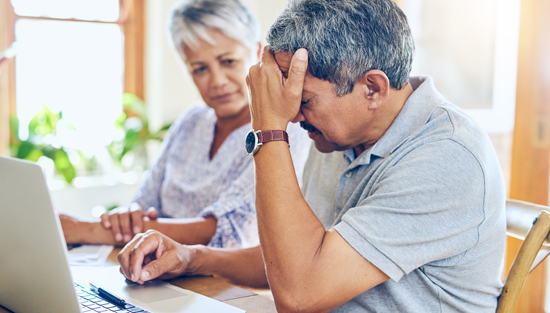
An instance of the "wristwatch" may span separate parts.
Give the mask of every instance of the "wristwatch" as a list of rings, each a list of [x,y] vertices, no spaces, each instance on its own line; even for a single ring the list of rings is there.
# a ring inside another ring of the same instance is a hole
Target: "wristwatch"
[[[282,130],[274,130],[260,131],[262,130],[255,131],[252,129],[247,133],[245,141],[245,149],[247,154],[251,155],[255,155],[259,150],[260,146],[268,142],[273,141],[285,141],[289,145],[289,141],[287,132]]]

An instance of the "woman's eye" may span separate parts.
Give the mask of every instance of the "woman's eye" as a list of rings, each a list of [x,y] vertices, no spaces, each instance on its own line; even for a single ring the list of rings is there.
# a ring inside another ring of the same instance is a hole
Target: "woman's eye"
[[[221,63],[226,66],[230,66],[234,64],[236,61],[232,59],[225,59],[227,60],[222,60],[222,62]]]
[[[310,100],[309,99],[307,100],[303,100],[301,101],[301,105],[304,105],[308,104]]]
[[[193,74],[199,74],[205,71],[206,69],[206,67],[202,66],[204,67],[201,67],[197,68],[192,71]]]

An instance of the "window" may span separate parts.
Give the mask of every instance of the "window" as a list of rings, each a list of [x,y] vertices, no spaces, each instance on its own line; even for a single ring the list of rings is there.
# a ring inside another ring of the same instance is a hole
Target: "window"
[[[75,130],[65,145],[85,151],[102,145],[106,145],[112,140],[114,129],[113,123],[122,110],[123,76],[123,36],[119,25],[65,21],[19,19],[15,26],[17,45],[16,74],[16,89],[17,115],[20,124],[19,135],[24,141],[28,136],[28,125],[31,119],[41,108],[42,104],[46,104],[54,112],[62,111],[64,120],[75,126]]]
[[[53,112],[62,111],[64,121],[74,126],[75,130],[61,137],[63,146],[80,150],[92,154],[115,138],[117,134],[113,124],[122,111],[122,92],[133,93],[143,98],[143,0],[14,0],[1,2],[0,19],[4,21],[0,28],[0,49],[6,48],[12,41],[16,42],[17,55],[9,70],[5,68],[0,79],[0,87],[2,91],[8,90],[9,96],[0,97],[0,124],[6,124],[6,112],[19,118],[19,137],[24,140],[28,137],[28,123],[45,103]],[[6,154],[7,136],[1,134],[5,127],[0,130],[0,154]]]

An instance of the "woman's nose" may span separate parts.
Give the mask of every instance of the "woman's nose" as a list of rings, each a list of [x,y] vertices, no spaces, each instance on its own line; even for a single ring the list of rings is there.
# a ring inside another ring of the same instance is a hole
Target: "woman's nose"
[[[226,85],[229,81],[227,75],[222,70],[218,69],[215,69],[211,71],[212,75],[211,82],[211,86],[215,88],[220,88]]]

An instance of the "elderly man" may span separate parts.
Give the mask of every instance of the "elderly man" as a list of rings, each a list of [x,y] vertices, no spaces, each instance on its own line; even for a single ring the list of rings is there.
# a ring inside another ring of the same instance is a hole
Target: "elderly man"
[[[505,242],[505,189],[500,168],[489,138],[477,124],[457,107],[447,102],[436,90],[430,78],[409,77],[414,48],[406,17],[391,0],[305,0],[295,2],[280,15],[268,34],[269,49],[264,50],[261,63],[250,70],[248,81],[251,92],[251,108],[254,131],[284,130],[290,121],[301,123],[315,143],[304,172],[303,195],[299,190],[292,166],[288,145],[280,141],[266,143],[253,149],[256,171],[256,203],[260,239],[268,279],[278,308],[284,311],[393,312],[494,312],[501,284],[500,280]]]
[[[270,46],[265,49],[260,64],[251,68],[247,81],[250,89],[253,130],[246,137],[247,151],[254,156],[256,181],[256,206],[261,248],[267,276],[279,311],[322,312],[332,310],[336,312],[495,312],[500,287],[505,237],[505,190],[501,171],[489,138],[475,122],[439,94],[429,77],[408,77],[415,48],[405,16],[391,0],[304,0],[292,2],[271,27],[267,39]],[[306,165],[301,193],[294,171],[285,129],[290,121],[301,123],[315,143]],[[143,268],[154,272],[154,278],[161,272],[176,268],[162,252],[170,244],[144,240],[142,244],[151,248],[134,248],[123,253],[122,259],[138,278],[142,271],[142,256],[160,250],[159,258]]]

